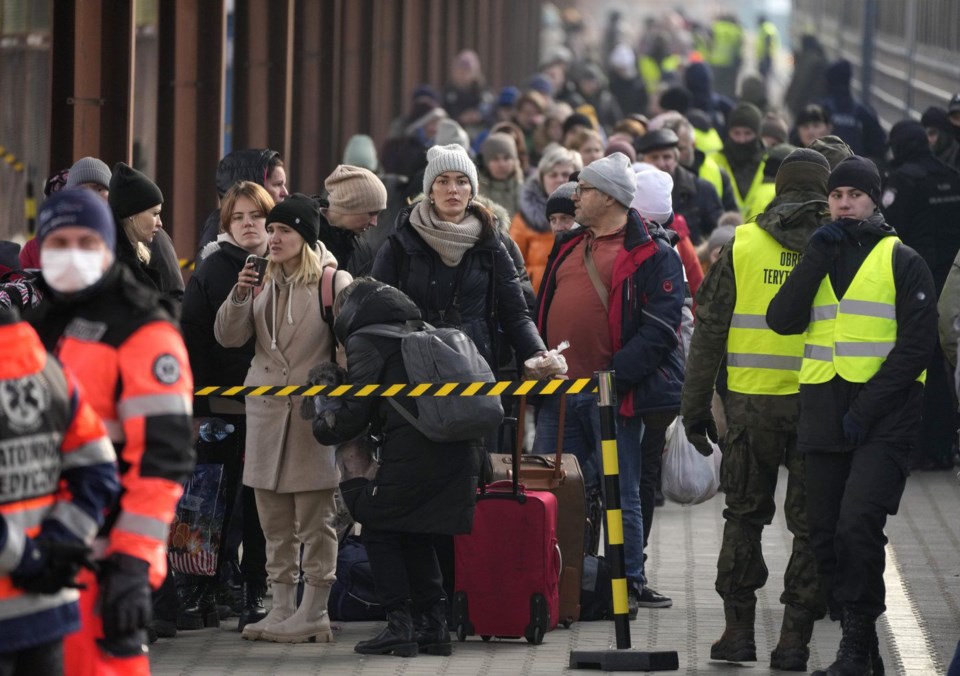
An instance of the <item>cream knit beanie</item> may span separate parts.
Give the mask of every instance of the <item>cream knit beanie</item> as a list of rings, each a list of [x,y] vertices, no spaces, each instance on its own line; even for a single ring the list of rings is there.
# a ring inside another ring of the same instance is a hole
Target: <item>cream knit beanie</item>
[[[347,165],[339,165],[325,181],[324,186],[328,193],[329,206],[332,210],[346,214],[370,213],[382,211],[386,208],[387,200],[386,188],[378,177],[370,171],[364,168]]]

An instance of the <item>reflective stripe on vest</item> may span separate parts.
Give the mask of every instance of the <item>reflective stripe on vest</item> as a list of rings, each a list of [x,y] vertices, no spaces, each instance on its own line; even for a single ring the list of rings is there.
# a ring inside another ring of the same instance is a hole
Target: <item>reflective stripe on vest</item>
[[[726,157],[721,151],[711,156],[720,168],[725,169],[730,176],[734,197],[740,211],[744,212],[745,205],[763,182],[763,172],[766,160],[765,155],[758,166],[748,191],[745,195],[741,195],[734,173]]]
[[[854,277],[842,300],[838,301],[828,275],[822,280],[811,309],[810,322],[804,335],[803,362],[800,375],[800,384],[815,384],[829,382],[836,374],[848,382],[865,383],[876,374],[895,344],[897,333],[896,306],[896,290],[893,273],[893,256],[895,247],[900,240],[895,237],[886,237],[879,242],[868,255]],[[925,382],[926,370],[916,379],[921,383]]]
[[[737,227],[732,250],[736,287],[736,301],[728,335],[727,350],[728,387],[732,391],[744,394],[789,395],[799,392],[799,376],[804,348],[802,335],[780,336],[770,329],[766,322],[766,311],[771,301],[800,258],[800,254],[784,247],[755,223],[747,223]]]

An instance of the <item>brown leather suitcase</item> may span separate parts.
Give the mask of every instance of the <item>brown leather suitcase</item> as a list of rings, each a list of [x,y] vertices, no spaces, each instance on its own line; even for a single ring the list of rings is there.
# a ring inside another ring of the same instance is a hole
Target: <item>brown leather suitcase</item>
[[[552,492],[556,497],[558,504],[557,537],[561,552],[562,564],[559,586],[559,622],[566,627],[580,618],[580,600],[584,547],[585,528],[587,519],[583,479],[579,464],[575,455],[562,453],[562,445],[565,414],[565,395],[559,395],[563,398],[560,408],[559,430],[556,456],[522,454],[519,480],[528,490]],[[513,456],[509,454],[490,454],[493,481],[512,479]],[[521,450],[525,418],[526,398],[520,396],[517,420],[517,444]]]

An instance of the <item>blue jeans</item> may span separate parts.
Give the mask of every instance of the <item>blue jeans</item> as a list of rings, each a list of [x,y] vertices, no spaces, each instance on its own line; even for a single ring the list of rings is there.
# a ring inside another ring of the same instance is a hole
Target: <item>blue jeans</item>
[[[618,414],[616,418],[617,430],[617,450],[619,471],[620,499],[622,513],[626,574],[629,584],[642,586],[646,584],[643,555],[644,541],[644,529],[640,495],[641,472],[642,462],[641,443],[644,432],[644,428],[641,416],[625,417]]]
[[[644,428],[640,417],[629,418],[617,415],[617,445],[627,579],[634,584],[645,585],[643,554],[644,533],[640,494],[640,484],[642,459],[641,444]],[[602,463],[600,451],[600,420],[597,396],[593,394],[574,394],[566,396],[566,415],[564,427],[564,452],[575,454],[583,472],[585,492],[588,496],[598,486],[603,487]],[[559,396],[546,397],[539,410],[533,453],[540,455],[551,455],[555,454],[559,420]]]
[[[571,394],[566,396],[566,414],[564,427],[563,452],[575,454],[583,475],[585,492],[589,494],[601,485],[600,440],[600,420],[597,396],[593,394]],[[539,455],[555,455],[558,435],[560,396],[545,396],[538,412],[533,453]]]

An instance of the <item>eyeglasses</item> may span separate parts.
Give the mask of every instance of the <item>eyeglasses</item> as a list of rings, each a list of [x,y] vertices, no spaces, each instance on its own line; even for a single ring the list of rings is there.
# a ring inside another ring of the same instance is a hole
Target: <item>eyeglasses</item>
[[[598,190],[598,188],[589,186],[585,186],[578,184],[575,189],[574,192],[577,198],[582,197],[583,192],[593,190]]]

